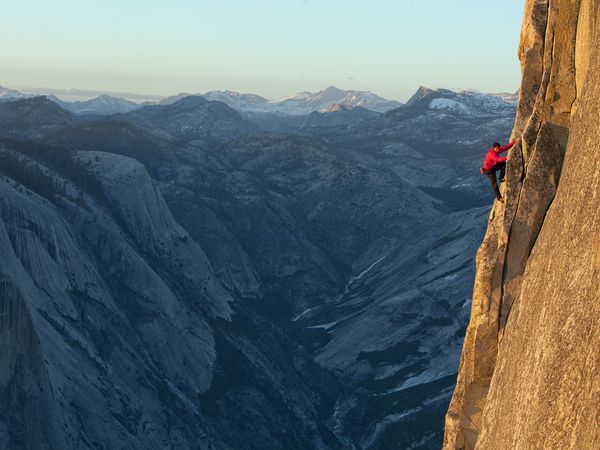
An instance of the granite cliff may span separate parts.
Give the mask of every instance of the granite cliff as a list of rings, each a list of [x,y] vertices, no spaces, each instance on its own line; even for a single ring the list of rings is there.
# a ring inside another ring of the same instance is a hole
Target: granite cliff
[[[518,141],[508,158],[507,181],[503,189],[504,203],[496,202],[490,214],[487,232],[478,254],[470,323],[467,330],[456,388],[447,414],[444,449],[583,449],[600,448],[600,332],[598,326],[600,314],[600,155],[596,149],[600,134],[598,107],[600,103],[600,0],[527,0],[519,50],[523,78],[513,136]]]

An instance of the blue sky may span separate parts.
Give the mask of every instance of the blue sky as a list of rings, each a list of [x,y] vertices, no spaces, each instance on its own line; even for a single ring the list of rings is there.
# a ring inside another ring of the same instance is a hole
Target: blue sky
[[[20,0],[1,5],[4,18],[0,30],[0,85],[11,87],[40,87],[92,89],[167,95],[179,92],[202,92],[214,89],[229,89],[260,94],[270,98],[306,90],[315,91],[331,85],[346,89],[370,90],[390,98],[405,100],[422,84],[431,87],[470,88],[493,92],[516,91],[521,76],[516,52],[525,0],[498,1],[486,0],[173,0],[166,1],[150,0]]]

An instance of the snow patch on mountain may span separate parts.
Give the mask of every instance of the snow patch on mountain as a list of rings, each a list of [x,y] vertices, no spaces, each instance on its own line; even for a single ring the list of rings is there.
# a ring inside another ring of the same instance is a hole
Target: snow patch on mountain
[[[517,93],[512,94],[508,93],[483,93],[471,90],[431,89],[420,85],[419,88],[406,104],[406,108],[415,108],[420,109],[424,108],[428,110],[435,111],[439,115],[439,119],[450,120],[454,117],[463,117],[467,118],[480,117],[512,117],[516,108],[518,97]],[[442,115],[447,113],[447,117]]]
[[[472,110],[463,103],[452,99],[444,98],[434,98],[429,104],[429,109],[448,110],[455,111],[467,114],[471,114]]]
[[[11,89],[0,86],[0,102],[14,101],[29,98],[31,98],[33,95],[20,92],[16,90]]]
[[[366,275],[376,266],[388,256],[387,254],[378,259],[365,269],[357,275],[352,277],[348,282],[344,288],[344,292],[347,293],[354,282],[358,281],[364,277]]]

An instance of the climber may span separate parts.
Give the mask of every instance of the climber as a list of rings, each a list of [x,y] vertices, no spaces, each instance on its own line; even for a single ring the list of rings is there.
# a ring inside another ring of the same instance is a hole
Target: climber
[[[499,143],[494,143],[487,153],[484,160],[483,165],[480,170],[481,174],[486,175],[491,185],[497,200],[503,201],[496,179],[496,172],[500,170],[500,183],[504,182],[507,156],[500,156],[500,154],[510,149],[515,145],[515,141],[512,141],[508,144],[501,147]]]

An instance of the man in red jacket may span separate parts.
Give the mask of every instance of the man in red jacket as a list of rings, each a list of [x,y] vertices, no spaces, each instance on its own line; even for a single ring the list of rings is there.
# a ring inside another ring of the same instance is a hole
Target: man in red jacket
[[[509,150],[515,145],[515,140],[506,145],[501,147],[499,143],[494,143],[493,145],[486,154],[482,168],[480,169],[481,173],[486,175],[491,185],[497,200],[503,201],[502,197],[500,193],[496,178],[496,172],[500,170],[500,183],[504,182],[507,156],[500,156],[500,154]]]

